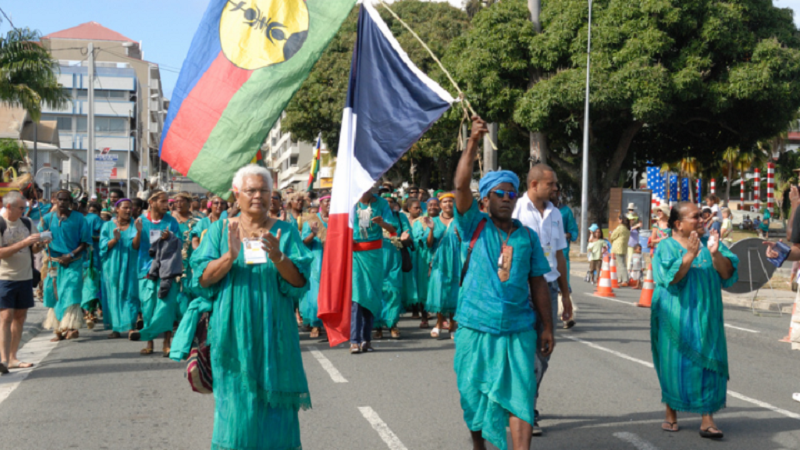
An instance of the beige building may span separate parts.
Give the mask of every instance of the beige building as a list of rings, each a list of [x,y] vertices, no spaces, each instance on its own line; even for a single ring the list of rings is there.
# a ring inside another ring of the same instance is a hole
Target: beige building
[[[40,120],[38,126],[34,124],[26,110],[19,106],[4,105],[0,106],[0,139],[12,139],[22,144],[26,149],[31,164],[36,163],[36,181],[43,190],[46,198],[60,187],[65,187],[72,171],[79,177],[83,170],[84,162],[82,155],[75,155],[60,148],[60,139],[56,121],[50,120]]]
[[[143,59],[141,44],[93,21],[41,37],[42,44],[60,64],[59,82],[71,93],[72,101],[63,109],[43,109],[43,120],[55,120],[60,131],[61,149],[76,151],[87,151],[87,132],[86,128],[88,80],[88,44],[93,43],[95,64],[94,101],[95,118],[96,154],[103,150],[111,156],[96,164],[98,186],[113,187],[124,187],[128,176],[134,179],[131,195],[141,186],[135,181],[157,174],[158,151],[166,110],[158,65]]]
[[[285,116],[284,112],[271,130],[261,148],[264,159],[265,165],[273,170],[276,175],[275,183],[278,189],[292,188],[296,191],[306,189],[312,162],[315,143],[310,143],[292,140],[291,134],[281,129],[281,122]],[[331,187],[332,179],[332,169],[322,166],[314,186],[315,189]],[[323,144],[323,157],[328,153]]]

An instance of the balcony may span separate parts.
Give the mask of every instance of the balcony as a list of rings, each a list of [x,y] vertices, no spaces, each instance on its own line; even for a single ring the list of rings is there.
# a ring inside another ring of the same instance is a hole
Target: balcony
[[[135,148],[135,139],[131,136],[103,136],[98,133],[95,137],[95,145],[96,149],[110,148],[111,150],[122,151],[128,151]],[[77,150],[87,150],[88,137],[84,134],[75,135],[73,139],[70,134],[61,134],[62,149],[70,148]],[[65,139],[66,138],[72,139],[72,145],[69,147],[64,147]]]
[[[95,100],[94,105],[94,109],[95,115],[122,117],[134,117],[135,113],[135,103],[126,101],[100,100]],[[88,114],[88,101],[78,101],[76,106],[75,114],[86,115]]]

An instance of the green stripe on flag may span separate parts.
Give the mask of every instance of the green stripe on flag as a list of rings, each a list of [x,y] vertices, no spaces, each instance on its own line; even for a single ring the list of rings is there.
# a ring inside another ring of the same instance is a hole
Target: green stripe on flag
[[[299,51],[287,61],[254,71],[250,78],[232,98],[188,172],[188,177],[205,188],[221,196],[227,196],[234,175],[237,170],[251,161],[279,116],[308,75],[310,71],[355,5],[355,0],[308,0],[309,20],[308,37]]]

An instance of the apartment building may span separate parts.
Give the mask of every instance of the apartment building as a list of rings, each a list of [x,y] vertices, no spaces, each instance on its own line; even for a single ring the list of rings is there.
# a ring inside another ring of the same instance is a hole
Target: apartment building
[[[95,70],[94,93],[96,159],[101,152],[106,153],[97,163],[96,172],[98,187],[121,187],[125,190],[129,175],[133,182],[131,195],[140,188],[138,181],[157,173],[158,151],[166,109],[158,65],[143,59],[144,54],[140,43],[95,22],[88,22],[78,26],[49,34],[41,38],[41,43],[59,63],[60,70],[59,81],[73,99],[64,109],[44,109],[43,120],[57,120],[61,141],[61,148],[68,152],[87,152],[88,76],[88,46],[91,42],[94,48]]]
[[[277,177],[276,184],[280,190],[291,188],[297,190],[306,188],[315,144],[293,140],[291,134],[281,129],[281,123],[285,116],[284,112],[270,131],[261,149],[266,166],[272,168]]]

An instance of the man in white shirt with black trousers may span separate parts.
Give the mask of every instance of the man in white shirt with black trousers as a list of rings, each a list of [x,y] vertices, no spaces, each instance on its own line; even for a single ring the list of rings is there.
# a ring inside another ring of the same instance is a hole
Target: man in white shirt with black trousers
[[[552,271],[544,275],[549,287],[552,312],[552,324],[557,322],[558,305],[559,301],[558,294],[562,294],[563,309],[562,320],[566,322],[572,318],[572,305],[568,281],[569,275],[566,271],[566,261],[562,252],[568,245],[563,229],[563,220],[560,211],[548,200],[557,184],[557,176],[551,167],[541,163],[533,166],[529,171],[527,181],[527,192],[519,198],[512,217],[537,233],[543,250]],[[548,366],[549,358],[537,351],[535,370],[537,383],[537,401],[541,390],[541,383]],[[539,423],[539,412],[536,408],[533,430],[533,435],[538,436],[543,433]],[[537,317],[537,332],[541,333],[540,327],[542,322]]]

